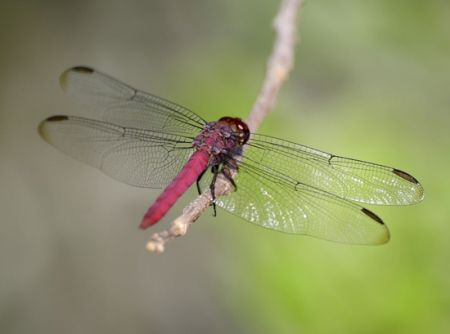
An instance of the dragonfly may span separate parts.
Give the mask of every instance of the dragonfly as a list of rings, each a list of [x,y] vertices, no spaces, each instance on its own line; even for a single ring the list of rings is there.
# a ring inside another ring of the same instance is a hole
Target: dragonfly
[[[133,186],[159,189],[165,188],[145,214],[140,227],[146,228],[159,222],[179,198],[195,183],[199,192],[206,189],[212,192],[214,211],[216,206],[259,226],[283,232],[310,236],[342,243],[375,245],[386,243],[390,237],[388,228],[380,217],[362,205],[405,205],[421,202],[425,192],[417,179],[400,169],[339,156],[273,137],[250,132],[245,122],[236,117],[223,117],[217,121],[208,122],[190,110],[160,97],[139,90],[90,67],[78,66],[67,70],[60,76],[60,84],[64,91],[90,110],[93,118],[65,115],[51,116],[40,123],[38,130],[43,139],[70,156],[98,168],[111,177]],[[231,182],[233,191],[225,196],[215,196],[215,186],[219,175]]]

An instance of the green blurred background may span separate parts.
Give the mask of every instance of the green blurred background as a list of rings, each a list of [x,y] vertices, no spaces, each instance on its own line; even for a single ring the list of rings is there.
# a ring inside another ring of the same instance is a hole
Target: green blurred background
[[[159,191],[134,188],[118,183],[97,171],[61,154],[40,139],[35,129],[40,121],[51,114],[77,113],[77,106],[60,91],[57,80],[61,72],[72,65],[90,65],[142,89],[168,98],[192,109],[210,121],[224,115],[247,116],[260,86],[274,37],[270,25],[279,5],[278,1],[143,0],[109,1],[2,0],[0,6],[0,181],[1,228],[0,333],[426,333],[450,333],[450,153],[450,2],[445,0],[421,1],[309,0],[303,8],[300,24],[301,43],[297,48],[295,69],[280,95],[275,111],[266,120],[259,132],[277,136],[334,153],[394,166],[414,174],[425,186],[425,202],[411,207],[371,207],[387,221],[393,239],[385,246],[371,247],[341,245],[306,237],[285,235],[264,230],[221,211],[216,219],[210,211],[203,215],[185,237],[172,242],[163,255],[148,254],[144,247],[152,231],[141,232],[136,225]],[[163,229],[195,195],[191,190],[153,231]]]

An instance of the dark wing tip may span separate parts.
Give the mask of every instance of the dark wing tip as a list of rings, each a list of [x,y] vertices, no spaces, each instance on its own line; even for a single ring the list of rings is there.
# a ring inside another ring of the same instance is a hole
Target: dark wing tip
[[[382,225],[385,225],[381,218],[371,211],[367,209],[363,208],[361,208],[361,211],[375,221]]]
[[[86,74],[91,74],[95,72],[95,70],[89,67],[83,66],[77,66],[70,68],[63,72],[60,77],[60,84],[64,91],[68,90],[67,89],[67,86],[70,74],[77,73],[81,75]]]
[[[49,142],[49,139],[47,131],[46,125],[51,122],[55,122],[64,121],[69,119],[69,117],[64,115],[53,115],[55,116],[51,116],[41,122],[38,127],[38,132],[41,137],[46,141]]]
[[[76,66],[68,70],[71,71],[73,71],[81,73],[89,73],[89,74],[94,72],[94,69],[91,68],[86,66]]]
[[[68,120],[69,118],[68,116],[64,115],[56,115],[48,117],[45,121],[48,122],[54,122]]]
[[[379,245],[387,243],[390,239],[390,234],[389,230],[380,217],[371,211],[365,208],[361,208],[361,211],[373,221],[378,224],[378,228],[377,228],[375,233],[374,234],[372,229],[370,235],[371,239],[366,242],[363,244]]]
[[[415,184],[419,184],[419,181],[411,175],[407,173],[400,170],[394,168],[392,171],[393,173],[402,178],[406,180]]]

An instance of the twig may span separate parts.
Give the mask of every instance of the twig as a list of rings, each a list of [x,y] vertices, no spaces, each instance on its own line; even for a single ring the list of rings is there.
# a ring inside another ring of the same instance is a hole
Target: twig
[[[246,122],[252,132],[255,132],[265,117],[272,109],[275,103],[279,90],[286,79],[293,66],[294,52],[294,48],[296,40],[296,19],[301,7],[303,0],[283,0],[278,13],[274,21],[274,28],[276,32],[276,37],[273,49],[267,65],[266,76],[260,92],[248,117]],[[164,251],[165,244],[169,241],[179,236],[185,235],[189,226],[198,219],[203,212],[212,204],[212,197],[209,189],[207,189],[184,209],[182,215],[173,221],[169,229],[158,233],[154,233],[146,246],[149,251],[160,253]],[[215,189],[215,197],[226,195],[232,191],[232,187],[229,181],[220,175],[216,180]]]

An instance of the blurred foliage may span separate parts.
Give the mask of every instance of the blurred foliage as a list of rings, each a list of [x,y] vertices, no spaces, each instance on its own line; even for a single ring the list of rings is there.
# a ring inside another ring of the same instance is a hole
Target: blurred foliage
[[[303,8],[299,26],[301,43],[297,49],[296,67],[282,91],[275,112],[268,117],[259,131],[334,153],[398,167],[416,176],[425,186],[425,202],[411,207],[371,207],[386,220],[393,236],[389,244],[378,247],[349,246],[263,230],[221,211],[215,220],[207,212],[190,231],[189,235],[169,245],[167,253],[160,257],[145,254],[143,246],[148,235],[132,229],[156,193],[120,185],[48,148],[36,135],[36,124],[47,115],[77,111],[58,90],[57,77],[65,68],[79,63],[93,66],[132,84],[185,105],[209,120],[227,114],[246,117],[263,79],[265,64],[272,45],[271,21],[278,7],[278,1],[141,1],[30,1],[3,1],[0,6],[0,61],[0,155],[1,200],[3,215],[0,249],[3,277],[0,287],[0,329],[1,333],[120,332],[172,333],[176,332],[215,333],[448,333],[450,329],[450,244],[447,239],[450,234],[450,181],[446,169],[449,164],[450,48],[450,3],[444,0],[424,1],[356,1],[308,0]],[[170,221],[190,198],[184,198],[165,221]]]

